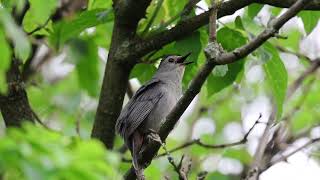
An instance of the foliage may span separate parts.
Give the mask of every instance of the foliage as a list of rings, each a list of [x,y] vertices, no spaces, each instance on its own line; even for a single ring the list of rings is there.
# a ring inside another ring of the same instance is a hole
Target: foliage
[[[7,131],[6,136],[2,137],[0,141],[0,172],[4,179],[87,179],[94,179],[119,178],[119,174],[117,170],[119,163],[119,159],[118,155],[112,152],[106,151],[101,143],[95,140],[82,140],[76,137],[70,137],[64,136],[59,133],[43,129],[30,124],[26,124],[20,129],[12,128]]]
[[[32,108],[51,130],[26,124],[20,129],[8,129],[0,139],[0,174],[5,179],[119,179],[131,165],[120,161],[119,154],[107,150],[97,141],[89,139],[92,126],[94,120],[108,53],[110,49],[115,16],[111,0],[88,0],[87,8],[73,12],[59,19],[55,19],[54,14],[59,8],[59,0],[29,0],[30,6],[21,24],[17,23],[12,15],[13,11],[21,12],[27,0],[1,0],[0,8],[0,96],[7,92],[6,73],[14,57],[21,62],[21,71],[33,56],[32,47],[39,42],[49,49],[44,59],[39,58],[41,63],[35,65],[36,72],[24,85]],[[243,120],[247,119],[247,112],[261,96],[266,97],[269,104],[277,106],[277,121],[283,121],[284,117],[291,116],[289,131],[295,135],[310,129],[319,123],[320,81],[314,80],[309,92],[302,91],[311,78],[317,79],[316,73],[306,77],[291,100],[286,99],[288,89],[302,73],[313,65],[308,61],[308,54],[300,52],[302,40],[311,34],[319,21],[320,13],[316,11],[303,11],[298,14],[304,25],[304,30],[295,27],[281,30],[279,35],[286,38],[274,38],[263,45],[252,54],[232,64],[217,66],[210,75],[200,93],[193,108],[191,115],[184,117],[182,137],[169,136],[166,148],[171,149],[192,139],[197,125],[204,117],[214,127],[214,131],[200,133],[199,137],[204,143],[217,144],[232,142],[226,134],[228,127],[233,126],[239,127],[242,135],[249,130]],[[201,67],[207,62],[203,51],[208,41],[208,26],[203,26],[195,31],[141,58],[143,63],[136,64],[130,74],[130,79],[137,79],[139,83],[131,83],[134,90],[151,78],[155,71],[161,56],[168,54],[180,54],[193,53],[187,60],[195,62],[186,68],[183,83],[184,91]],[[259,4],[252,4],[245,8],[243,14],[230,21],[219,21],[217,40],[226,51],[230,52],[248,43],[268,26],[260,21],[259,13],[266,9],[273,18],[281,14],[283,9]],[[152,1],[147,10],[146,17],[139,22],[137,32],[141,39],[148,38],[187,20],[202,9],[193,10],[186,16],[180,16],[188,0],[162,0],[164,1]],[[194,180],[198,173],[204,169],[203,162],[209,157],[229,158],[241,163],[242,167],[249,167],[254,155],[246,145],[221,149],[210,149],[193,145],[172,154],[176,161],[184,154],[190,155],[193,160],[191,176]],[[165,158],[158,158],[146,171],[146,178],[151,179],[159,179],[165,175],[178,178]],[[239,179],[241,174],[231,174],[215,169],[208,173],[207,179]],[[269,116],[269,111],[262,108],[253,113]],[[115,143],[117,149],[124,143],[118,136]],[[149,21],[161,2],[161,6],[153,21]],[[294,70],[290,69],[294,57],[298,59]],[[285,54],[294,56],[289,63],[283,55]],[[257,80],[249,81],[253,76],[259,76]],[[128,151],[124,156],[129,159],[131,155]],[[4,132],[5,127],[1,126],[0,132]],[[114,87],[106,87],[116,91]],[[303,104],[300,100],[305,97]],[[209,4],[211,0],[205,0]],[[59,71],[65,68],[69,70]],[[151,26],[147,29],[149,22]]]
[[[208,92],[210,95],[216,93],[229,86],[234,82],[243,69],[244,67],[244,62],[245,61],[241,60],[237,62],[232,64],[220,66],[216,67],[208,79]],[[220,29],[217,33],[217,40],[222,46],[226,51],[231,51],[245,44],[247,40],[246,39],[242,34],[242,33],[236,30],[231,29],[227,27],[225,27]]]

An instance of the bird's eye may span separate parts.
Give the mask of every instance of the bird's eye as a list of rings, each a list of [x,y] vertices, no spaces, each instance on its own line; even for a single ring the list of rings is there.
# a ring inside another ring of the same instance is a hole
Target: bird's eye
[[[173,58],[169,58],[168,61],[170,62],[174,62],[174,59]]]

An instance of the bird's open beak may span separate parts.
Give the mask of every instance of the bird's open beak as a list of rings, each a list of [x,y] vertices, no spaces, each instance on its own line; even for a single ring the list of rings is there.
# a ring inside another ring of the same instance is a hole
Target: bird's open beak
[[[192,61],[190,62],[184,62],[187,58],[187,57],[191,55],[191,51],[190,53],[188,53],[185,55],[181,57],[177,60],[177,64],[178,63],[182,65],[187,65],[193,63]]]

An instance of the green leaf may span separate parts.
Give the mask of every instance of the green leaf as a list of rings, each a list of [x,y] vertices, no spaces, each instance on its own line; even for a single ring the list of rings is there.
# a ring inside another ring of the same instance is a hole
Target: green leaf
[[[294,132],[297,132],[304,129],[309,128],[315,125],[317,120],[316,119],[315,117],[314,117],[316,113],[311,110],[309,110],[305,108],[304,107],[302,111],[298,111],[292,121],[292,128]]]
[[[6,89],[5,76],[6,78],[5,74],[10,65],[11,57],[11,51],[10,47],[7,42],[4,35],[4,31],[2,29],[0,25],[0,50],[1,48],[0,55],[1,59],[0,60],[0,92],[5,93],[7,88]]]
[[[320,12],[312,11],[303,11],[299,13],[298,16],[302,18],[306,32],[307,32],[307,34],[311,33],[313,29],[314,29],[318,22],[320,18]]]
[[[245,30],[245,29],[240,16],[237,16],[235,20],[235,24],[237,29],[244,30]]]
[[[289,104],[292,108],[286,111],[290,113],[294,111],[296,113],[292,114],[288,114],[292,116],[292,128],[293,132],[298,133],[307,129],[317,126],[320,122],[319,118],[320,116],[319,106],[320,96],[320,85],[319,81],[313,81],[316,76],[312,75],[312,76],[304,80],[303,85],[300,86],[303,88],[302,92],[304,92],[298,95],[300,96],[295,97],[294,101]],[[298,109],[294,109],[295,107],[299,107]],[[305,91],[307,90],[310,85],[309,90]]]
[[[282,113],[284,100],[285,100],[287,88],[288,75],[285,67],[280,57],[278,52],[270,43],[266,43],[262,46],[264,50],[269,53],[270,59],[265,62],[263,66],[266,74],[268,84],[269,84],[273,94],[277,107],[277,118],[280,118]]]
[[[215,179],[220,180],[229,180],[232,178],[226,175],[224,175],[218,172],[212,172],[214,173],[210,173],[208,174],[206,179],[211,180],[217,180]]]
[[[188,84],[193,78],[197,71],[197,61],[200,54],[202,50],[202,45],[200,37],[200,32],[198,31],[196,31],[185,38],[177,41],[176,42],[174,45],[174,54],[184,55],[191,52],[192,53],[188,59],[189,61],[193,61],[194,63],[187,66],[184,73],[183,83],[183,87],[186,88]]]
[[[165,0],[165,3],[164,1],[165,8],[169,15],[172,17],[179,14],[183,9],[186,3],[188,3],[188,0]]]
[[[282,10],[282,8],[275,7],[271,7],[271,15],[274,17],[278,16],[281,12]]]
[[[226,68],[226,66],[217,66],[213,72],[209,76],[207,81],[207,85],[208,95],[212,95],[222,90],[232,84],[237,78],[240,73],[243,69],[244,65],[244,60],[240,60],[234,63],[230,64],[228,64]],[[224,27],[217,32],[217,40],[222,46],[225,50],[230,51],[239,47],[247,42],[247,39],[243,36],[241,32],[225,27]],[[221,75],[221,71],[223,72]]]
[[[237,149],[229,148],[224,151],[223,156],[226,157],[233,158],[238,160],[245,164],[250,164],[250,163],[252,159],[251,155],[244,149]]]
[[[0,49],[1,49],[0,53],[1,61],[0,66],[0,70],[6,71],[9,67],[10,66],[11,54],[11,50],[9,45],[8,44],[4,35],[4,31],[3,31],[0,26]]]
[[[47,1],[39,0],[29,0],[30,4],[30,8],[27,12],[23,20],[23,24],[24,28],[27,32],[29,32],[39,27],[39,26],[43,26],[50,17],[51,15],[55,10],[58,4],[57,0],[45,0]]]
[[[75,39],[70,42],[68,54],[69,59],[73,61],[76,65],[77,75],[78,73],[78,79],[80,87],[87,91],[90,96],[97,96],[98,92],[98,83],[99,79],[98,64],[98,49],[96,45],[91,41],[87,41],[78,39]]]
[[[255,19],[254,18],[260,11],[263,7],[263,5],[261,4],[257,4],[255,3],[248,6],[248,15],[251,19]]]
[[[99,9],[96,9],[92,10],[86,11],[82,13],[76,18],[70,21],[63,21],[59,22],[53,26],[53,32],[50,34],[49,39],[50,43],[57,49],[63,44],[69,40],[76,37],[82,32],[86,29],[92,27],[109,22],[109,21],[113,20],[113,15],[112,10]]]
[[[88,10],[96,9],[107,8],[111,8],[112,4],[112,1],[110,0],[89,0],[88,5]]]
[[[131,73],[130,78],[137,78],[143,85],[146,81],[150,80],[153,75],[156,71],[157,68],[152,64],[137,64],[133,69]]]
[[[15,8],[18,13],[21,13],[24,7],[25,7],[26,1],[27,0],[1,0],[1,4],[3,7],[12,10],[10,9]]]
[[[120,175],[117,170],[119,165],[120,159],[118,155],[112,152],[107,151],[101,143],[95,140],[84,140],[74,137],[67,137],[52,131],[29,124],[25,124],[20,128],[9,128],[5,136],[1,137],[0,142],[0,167],[2,176],[14,179],[78,179],[82,180],[89,179],[120,179]]]
[[[210,74],[207,81],[208,82],[207,87],[207,88],[209,95],[212,95],[218,92],[231,85],[237,78],[237,77],[243,69],[244,65],[244,61],[242,60],[239,61],[232,64],[227,65],[228,67],[228,71],[225,76],[221,77],[213,75],[215,74]],[[215,67],[219,69],[221,67]]]
[[[0,8],[0,24],[4,29],[6,36],[11,39],[14,45],[14,48],[16,57],[24,61],[28,58],[31,51],[31,46],[29,41],[20,27],[19,27],[15,24],[14,20],[7,10],[3,8]]]
[[[289,38],[285,39],[277,39],[277,42],[278,40],[280,46],[291,49],[292,51],[299,52],[299,48],[300,42],[302,38],[302,34],[297,30],[293,30],[288,32],[286,32],[282,34]]]

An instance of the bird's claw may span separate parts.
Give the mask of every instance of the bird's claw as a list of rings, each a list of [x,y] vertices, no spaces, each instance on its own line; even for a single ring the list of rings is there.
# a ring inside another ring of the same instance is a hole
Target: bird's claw
[[[158,142],[158,143],[162,145],[163,143],[158,133],[151,129],[148,131],[150,131],[147,136],[147,138],[149,142],[152,141]]]

